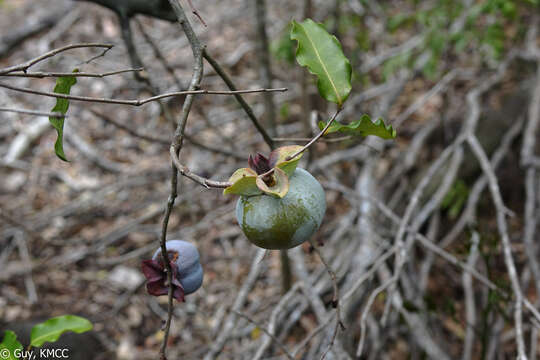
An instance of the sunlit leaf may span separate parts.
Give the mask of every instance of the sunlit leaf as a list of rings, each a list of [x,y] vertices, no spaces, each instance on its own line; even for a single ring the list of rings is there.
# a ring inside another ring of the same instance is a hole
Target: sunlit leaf
[[[54,117],[52,116],[48,118],[50,122],[57,132],[57,139],[54,146],[56,155],[62,160],[68,161],[65,155],[63,148],[63,137],[64,117]],[[77,81],[75,77],[71,76],[57,77],[56,84],[54,89],[54,93],[69,94],[72,86],[76,84]],[[69,107],[69,100],[67,99],[57,98],[55,106],[53,107],[51,111],[66,114]],[[78,68],[73,71],[78,73]]]
[[[303,146],[295,145],[291,145],[289,146],[284,146],[276,149],[271,152],[269,157],[270,163],[279,168],[285,172],[287,176],[291,176],[294,172],[299,161],[303,153],[300,154],[289,160],[286,160],[288,157],[293,155],[300,150]]]
[[[256,186],[257,173],[253,170],[249,168],[242,168],[235,171],[231,177],[229,178],[229,182],[233,183],[232,185],[224,189],[223,195],[232,194],[248,196],[261,194],[263,192]]]
[[[21,351],[23,348],[17,339],[16,334],[12,331],[6,331],[3,339],[0,345],[0,359],[11,360],[17,360],[20,358],[14,355],[16,350]]]
[[[391,125],[385,125],[382,119],[378,119],[373,123],[370,116],[365,114],[358,120],[346,125],[340,123],[335,120],[325,133],[325,135],[330,133],[339,132],[355,136],[364,136],[373,135],[385,139],[392,139],[396,137],[396,132]],[[322,130],[327,124],[323,122],[319,122],[318,126]]]
[[[36,347],[40,346],[46,342],[53,342],[57,341],[61,334],[67,331],[72,331],[78,333],[82,333],[91,330],[93,326],[91,322],[84,318],[73,315],[65,315],[53,318],[34,326],[31,331],[31,340],[30,345]]]
[[[310,72],[318,77],[317,86],[322,97],[341,106],[347,98],[351,90],[351,77],[352,71],[350,63],[343,53],[341,45],[336,37],[328,33],[323,25],[317,23],[310,19],[306,19],[302,24],[292,20],[291,39],[298,41],[298,46],[296,52],[296,59],[301,66],[306,66]]]

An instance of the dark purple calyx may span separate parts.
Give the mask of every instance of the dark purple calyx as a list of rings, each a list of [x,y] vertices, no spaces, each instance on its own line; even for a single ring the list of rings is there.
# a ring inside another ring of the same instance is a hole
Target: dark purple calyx
[[[256,156],[249,155],[248,161],[249,167],[253,170],[259,175],[266,174],[263,178],[263,180],[268,186],[272,186],[276,183],[271,173],[267,174],[275,165],[277,158],[271,154],[268,158],[261,154],[257,152]]]
[[[263,174],[271,170],[274,166],[276,162],[271,160],[271,156],[269,159],[260,153],[257,153],[255,156],[249,155],[248,162],[249,165],[251,169],[252,169],[259,175]]]
[[[167,295],[169,290],[169,285],[167,279],[167,273],[161,256],[159,256],[154,260],[144,260],[141,265],[143,273],[147,280],[147,292],[151,295],[156,296]],[[172,271],[173,296],[177,301],[182,302],[184,301],[184,289],[179,281],[177,277],[178,273],[178,267],[175,262],[178,257],[178,253],[175,251],[168,251],[168,258]]]

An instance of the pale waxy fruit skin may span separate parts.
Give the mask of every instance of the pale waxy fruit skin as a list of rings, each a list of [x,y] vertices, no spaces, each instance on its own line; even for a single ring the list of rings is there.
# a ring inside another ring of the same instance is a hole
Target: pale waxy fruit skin
[[[310,173],[298,167],[289,179],[289,191],[282,199],[267,195],[241,196],[238,200],[236,207],[236,217],[241,228],[246,236],[253,244],[266,249],[288,249],[299,245],[310,238],[320,226],[326,210],[326,203],[324,190],[320,184]]]
[[[177,279],[181,283],[184,290],[184,294],[187,295],[193,293],[201,287],[203,280],[203,269],[200,262],[200,258],[198,250],[192,243],[182,240],[170,240],[166,242],[167,252],[173,251],[179,253],[175,263],[178,267]],[[161,256],[161,249],[158,248],[151,259],[156,260],[158,256]]]

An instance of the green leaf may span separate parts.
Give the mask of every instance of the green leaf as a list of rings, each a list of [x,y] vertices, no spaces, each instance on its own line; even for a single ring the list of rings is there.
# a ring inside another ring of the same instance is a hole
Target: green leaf
[[[256,180],[256,183],[259,189],[265,193],[265,194],[279,198],[283,198],[288,192],[289,188],[289,183],[287,174],[282,170],[276,166],[272,175],[271,175],[273,182],[272,186],[267,185],[263,179],[263,175],[259,175]]]
[[[247,196],[258,195],[263,192],[257,187],[256,181],[257,177],[257,173],[253,170],[249,168],[242,168],[235,171],[231,177],[228,180],[234,184],[224,189],[223,195],[231,194],[242,195]]]
[[[449,191],[445,196],[442,201],[440,205],[442,209],[448,209],[448,216],[450,219],[454,219],[458,216],[467,200],[469,194],[469,190],[465,182],[461,180],[457,180]]]
[[[306,19],[303,23],[299,23],[293,20],[291,32],[290,36],[292,40],[298,40],[298,45],[296,55],[297,62],[302,66],[306,66],[310,72],[318,77],[317,85],[320,94],[327,100],[336,103],[341,106],[347,98],[351,90],[351,81],[352,71],[350,63],[343,53],[341,45],[336,37],[330,34],[325,30],[324,26],[315,22],[310,19]]]
[[[20,358],[15,355],[15,350],[22,351],[23,347],[18,341],[14,332],[9,330],[5,332],[5,334],[2,343],[0,343],[0,359],[11,360],[17,360]]]
[[[56,130],[58,135],[54,146],[56,155],[63,161],[68,161],[64,153],[63,146],[63,132],[64,122],[65,118],[61,117],[56,117],[52,116],[48,118],[52,125]],[[77,81],[75,77],[71,76],[66,76],[57,78],[56,85],[54,89],[54,93],[69,94],[72,86],[76,84]],[[69,100],[65,99],[57,98],[55,106],[52,108],[51,112],[59,112],[65,115],[69,107]],[[78,73],[78,68],[73,71]]]
[[[289,146],[284,146],[276,149],[271,152],[269,158],[271,163],[275,164],[275,168],[276,166],[285,172],[287,176],[291,176],[294,172],[299,161],[303,154],[303,153],[299,154],[294,158],[290,160],[286,160],[288,157],[293,155],[302,148],[302,146],[296,145],[291,145]]]
[[[62,316],[56,317],[34,326],[31,331],[31,339],[30,346],[39,347],[46,342],[53,342],[57,341],[61,334],[67,331],[72,331],[78,333],[82,333],[91,330],[93,326],[91,322],[84,318],[73,315],[66,315]]]
[[[374,122],[373,123],[369,115],[364,114],[360,119],[349,124],[345,125],[335,121],[330,126],[325,133],[325,135],[330,133],[339,132],[355,136],[364,136],[373,135],[385,139],[392,139],[396,137],[396,132],[391,125],[385,125],[381,117]],[[321,121],[318,125],[321,130],[327,125]]]

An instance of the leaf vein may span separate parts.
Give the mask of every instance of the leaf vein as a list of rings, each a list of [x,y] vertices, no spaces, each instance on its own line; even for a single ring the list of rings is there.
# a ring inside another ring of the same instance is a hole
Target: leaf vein
[[[321,57],[318,50],[309,35],[306,31],[302,29],[306,35],[306,37],[309,41],[311,44],[318,59],[330,82],[336,94],[337,99],[340,106],[342,104],[342,100],[332,78]]]

